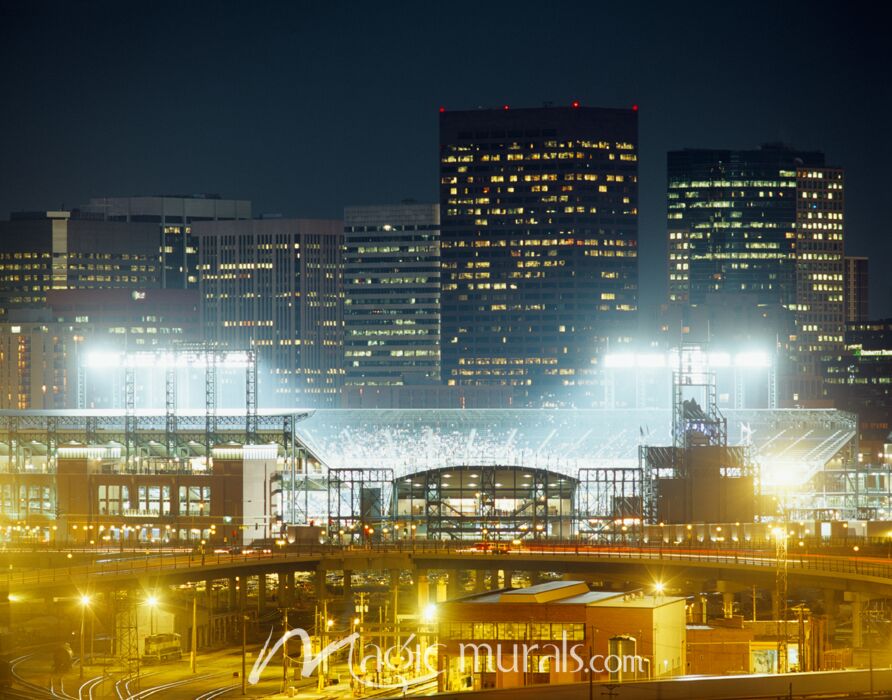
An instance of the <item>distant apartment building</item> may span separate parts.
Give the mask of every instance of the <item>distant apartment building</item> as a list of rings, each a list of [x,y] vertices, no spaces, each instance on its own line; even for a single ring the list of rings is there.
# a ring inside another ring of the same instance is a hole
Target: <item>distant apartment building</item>
[[[157,227],[149,224],[99,220],[67,211],[15,213],[10,220],[0,222],[0,319],[8,318],[12,310],[44,307],[50,290],[77,290],[118,289],[145,290],[159,287],[161,278],[158,256],[158,240]]]
[[[752,151],[689,149],[668,153],[668,283],[670,303],[698,306],[710,303],[716,296],[733,295],[747,298],[756,307],[781,307],[790,310],[796,329],[788,341],[795,363],[783,390],[782,403],[798,404],[819,401],[822,396],[820,363],[842,346],[844,329],[844,181],[842,169],[826,166],[823,153],[798,151],[781,144],[769,144]]]
[[[345,385],[375,387],[440,383],[440,221],[438,204],[408,204],[348,207],[344,213],[344,329]]]
[[[863,324],[869,320],[869,261],[867,257],[845,256],[845,321],[849,324]]]
[[[49,290],[43,308],[13,310],[8,318],[0,319],[0,409],[59,409],[120,407],[122,390],[110,368],[100,367],[87,371],[88,358],[91,352],[125,352],[168,349],[180,342],[197,341],[200,337],[198,318],[198,293],[194,290],[146,290],[101,289],[97,290]],[[164,390],[141,379],[137,389],[142,398]],[[163,396],[158,396],[155,405],[163,404]]]
[[[237,221],[196,222],[192,228],[199,251],[199,285],[201,305],[201,322],[206,340],[234,349],[254,349],[258,360],[258,394],[264,404],[289,405],[336,405],[343,380],[343,221],[325,220],[272,218]]]
[[[576,102],[564,107],[479,109],[464,111],[440,110],[440,179],[442,287],[442,374],[448,385],[509,386],[526,405],[592,405],[597,402],[599,374],[596,358],[605,347],[627,344],[635,330],[638,299],[638,142],[637,109],[605,109],[585,107]]]
[[[92,198],[89,203],[83,206],[82,210],[101,217],[108,221],[154,224],[158,235],[157,251],[160,262],[160,283],[162,287],[171,289],[198,288],[197,270],[198,254],[196,243],[192,230],[192,223],[207,221],[243,220],[251,218],[251,201],[227,199],[211,194],[194,195],[174,195]]]

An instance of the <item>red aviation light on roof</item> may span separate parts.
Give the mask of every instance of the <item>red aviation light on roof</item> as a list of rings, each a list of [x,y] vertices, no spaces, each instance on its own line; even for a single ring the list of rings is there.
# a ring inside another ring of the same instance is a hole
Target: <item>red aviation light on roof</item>
[[[633,104],[632,107],[632,111],[637,112],[639,108],[637,104]]]
[[[510,108],[510,106],[506,104],[503,106],[503,110],[508,111]]]
[[[447,110],[446,109],[444,106],[442,106],[440,107],[439,108],[439,113],[443,113]]]
[[[575,109],[575,108],[579,108],[581,106],[579,101],[578,100],[574,100],[571,104],[571,107]]]

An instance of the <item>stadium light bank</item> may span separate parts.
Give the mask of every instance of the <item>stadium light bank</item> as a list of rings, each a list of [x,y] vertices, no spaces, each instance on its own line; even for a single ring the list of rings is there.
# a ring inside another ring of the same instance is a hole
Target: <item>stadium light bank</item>
[[[251,358],[249,352],[241,351],[122,351],[91,350],[86,354],[83,365],[91,369],[137,368],[202,367],[212,366],[225,369],[245,369],[251,366]]]
[[[712,352],[696,351],[691,355],[686,353],[686,360],[692,361],[701,367],[717,369],[723,368],[762,369],[771,367],[772,363],[769,353],[762,351],[744,351],[733,354],[719,351]],[[671,368],[677,367],[680,361],[678,351],[671,351],[664,353],[610,353],[603,356],[604,366],[610,369],[648,369]]]

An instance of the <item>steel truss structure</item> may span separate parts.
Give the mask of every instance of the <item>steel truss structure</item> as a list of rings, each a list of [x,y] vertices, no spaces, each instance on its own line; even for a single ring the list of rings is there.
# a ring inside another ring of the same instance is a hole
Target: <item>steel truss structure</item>
[[[715,374],[708,366],[706,352],[697,345],[683,345],[679,351],[679,366],[673,373],[672,429],[673,443],[677,455],[683,458],[690,447],[703,445],[714,446],[728,446],[727,421],[718,408]],[[687,464],[682,459],[675,464],[675,477],[687,476]]]
[[[274,474],[271,480],[272,495],[280,498],[280,510],[276,517],[280,524],[310,524],[319,513],[321,496],[328,494],[328,480],[321,462],[306,445],[299,440],[295,431],[295,423],[307,414],[286,414],[283,418],[283,429],[282,433],[284,453],[289,456],[284,471]]]
[[[706,349],[696,344],[683,344],[678,350],[678,365],[672,375],[672,446],[639,446],[639,465],[642,481],[642,519],[652,525],[658,520],[684,518],[684,522],[699,522],[707,511],[704,507],[705,501],[718,499],[718,508],[708,512],[733,513],[735,520],[753,517],[757,500],[754,464],[750,458],[748,440],[741,445],[729,446],[727,420],[718,407],[716,382]],[[700,492],[698,487],[717,478],[721,480],[737,479],[738,488],[731,497],[727,495],[730,481],[724,481],[727,489],[716,485],[712,493]]]
[[[623,468],[584,468],[579,470],[575,509],[578,531],[600,538],[615,538],[629,532],[637,531],[641,524],[645,519],[646,478],[640,467]]]
[[[257,425],[257,358],[254,349],[238,350],[210,342],[178,343],[169,348],[128,352],[99,353],[85,358],[84,365],[78,368],[78,407],[85,406],[89,399],[86,384],[86,366],[98,366],[105,370],[123,369],[123,403],[125,415],[131,422],[136,410],[136,368],[156,368],[164,371],[166,429],[164,442],[169,453],[173,452],[177,425],[177,369],[185,367],[203,369],[205,418],[204,443],[206,453],[217,442],[218,372],[220,368],[243,368],[245,372],[244,409],[245,431],[248,443],[256,442]],[[134,452],[134,446],[128,442],[123,445],[128,459]],[[132,427],[127,432],[128,436],[134,432]]]
[[[148,459],[172,460],[206,456],[206,414],[202,411],[177,411],[175,425],[169,423],[167,412],[138,410],[129,413],[113,410],[88,409],[80,411],[0,411],[0,446],[6,454],[6,472],[35,471],[53,472],[58,448],[66,444],[93,446],[132,446],[132,452],[124,453],[125,469],[136,470],[139,462]],[[276,444],[300,463],[314,460],[311,452],[295,439],[293,426],[306,412],[263,411],[256,413],[253,436],[247,432],[244,411],[224,411],[216,414],[216,434],[220,441],[240,444]],[[28,457],[36,452],[47,457],[42,467],[28,466]],[[168,434],[172,426],[176,430],[172,435]]]
[[[56,477],[59,455],[69,449],[80,458],[100,459],[103,474],[138,475],[207,475],[206,414],[202,411],[177,411],[172,422],[168,411],[86,409],[79,411],[0,411],[0,494],[5,494],[5,500],[0,499],[0,518],[9,521],[33,522],[35,527],[48,528],[60,517]],[[266,514],[283,532],[285,524],[308,524],[320,507],[309,500],[310,494],[326,492],[327,483],[322,464],[312,451],[295,436],[294,424],[308,415],[306,411],[283,412],[274,410],[257,411],[252,425],[247,425],[243,411],[217,411],[215,419],[217,443],[210,446],[215,449],[246,445],[264,449],[276,445],[277,469],[270,477],[270,500]]]
[[[892,464],[867,465],[855,464],[822,470],[802,489],[787,498],[788,516],[795,521],[861,520],[874,521],[892,519]]]
[[[342,468],[328,470],[327,494],[330,534],[340,539],[371,538],[379,541],[385,534],[384,529],[391,531],[395,528],[396,505],[395,501],[394,474],[392,469],[359,468]]]
[[[546,470],[513,466],[478,466],[464,465],[423,471],[397,479],[395,487],[399,520],[407,521],[425,536],[432,539],[483,539],[506,540],[545,537],[569,537],[574,531],[574,503],[578,479]]]
[[[138,627],[139,601],[135,600],[133,591],[118,591],[112,594],[113,598],[115,627],[115,655],[118,659],[125,677],[130,678],[137,691],[139,687],[140,663],[140,635]],[[143,635],[147,634],[144,629]]]
[[[205,403],[205,430],[204,443],[206,453],[217,441],[217,416],[218,404],[217,389],[219,368],[228,366],[243,367],[245,371],[245,408],[244,412],[246,440],[247,444],[256,443],[257,423],[257,404],[256,400],[257,374],[256,352],[252,350],[234,350],[208,342],[175,344],[172,348],[124,354],[124,399],[125,413],[129,416],[135,411],[135,366],[162,366],[165,374],[165,404],[166,424],[165,443],[170,454],[174,449],[177,414],[177,367],[201,367],[204,371]],[[129,442],[127,446],[128,458],[131,453]]]

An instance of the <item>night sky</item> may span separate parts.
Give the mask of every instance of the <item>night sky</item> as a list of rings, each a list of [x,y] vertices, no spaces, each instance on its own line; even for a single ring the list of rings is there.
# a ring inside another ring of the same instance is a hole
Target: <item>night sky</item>
[[[254,212],[339,218],[344,205],[437,199],[437,108],[581,103],[594,106],[640,106],[640,220],[642,304],[660,303],[665,293],[665,151],[685,147],[747,148],[778,139],[802,148],[825,150],[829,162],[847,170],[847,254],[871,256],[871,316],[892,315],[892,239],[888,194],[892,156],[892,64],[886,25],[876,14],[881,5],[841,2],[761,3],[505,2],[318,3],[302,2],[134,2],[54,4],[0,1],[0,218],[12,211],[78,206],[92,196],[208,192],[254,200]]]

